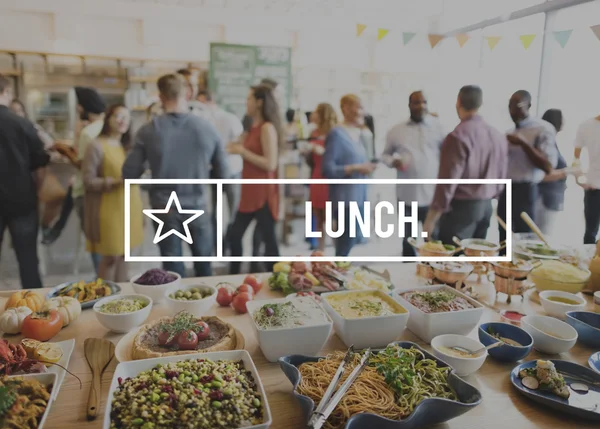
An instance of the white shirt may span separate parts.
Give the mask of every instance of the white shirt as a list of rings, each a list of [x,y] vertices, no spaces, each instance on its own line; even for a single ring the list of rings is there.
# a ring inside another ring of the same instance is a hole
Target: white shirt
[[[600,120],[593,118],[582,123],[579,127],[576,135],[575,144],[575,148],[582,149],[586,147],[588,159],[588,170],[586,174],[587,182],[589,185],[596,189],[600,189]]]
[[[222,109],[215,105],[209,105],[195,101],[192,105],[192,112],[197,115],[207,120],[214,125],[221,139],[223,145],[226,146],[230,143],[237,140],[239,136],[243,133],[243,127],[241,121],[233,114]],[[240,174],[243,168],[243,158],[239,155],[231,154],[227,156],[231,176]]]
[[[411,119],[400,123],[391,128],[386,137],[386,145],[382,157],[382,161],[391,168],[395,160],[403,154],[409,154],[410,161],[405,171],[397,170],[397,179],[436,179],[438,176],[441,146],[446,135],[439,120],[431,115],[426,115],[421,123],[415,122]],[[397,197],[399,201],[409,202],[416,201],[423,207],[429,206],[432,202],[435,190],[435,185],[397,185]]]

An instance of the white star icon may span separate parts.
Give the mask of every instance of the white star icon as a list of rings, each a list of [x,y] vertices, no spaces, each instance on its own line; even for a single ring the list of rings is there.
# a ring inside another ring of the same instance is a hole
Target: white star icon
[[[176,192],[174,190],[170,196],[165,209],[144,209],[143,213],[159,224],[154,238],[153,243],[156,244],[173,234],[190,244],[194,243],[189,228],[189,224],[205,212],[202,210],[183,210],[178,199]],[[174,229],[172,229],[162,235],[162,230],[164,225],[164,221],[158,218],[155,214],[168,214],[173,203],[175,203],[177,210],[179,214],[191,214],[192,216],[185,220],[182,225],[185,231],[185,235]]]

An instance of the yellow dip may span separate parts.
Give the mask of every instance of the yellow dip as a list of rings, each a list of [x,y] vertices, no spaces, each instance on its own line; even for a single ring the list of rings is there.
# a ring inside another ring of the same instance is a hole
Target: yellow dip
[[[334,294],[325,298],[331,307],[345,319],[351,319],[372,317],[385,316],[404,313],[407,311],[387,295],[379,291],[357,291],[359,292]]]
[[[580,304],[578,301],[563,297],[555,296],[551,296],[546,299],[550,301],[562,303],[570,305],[576,305]]]

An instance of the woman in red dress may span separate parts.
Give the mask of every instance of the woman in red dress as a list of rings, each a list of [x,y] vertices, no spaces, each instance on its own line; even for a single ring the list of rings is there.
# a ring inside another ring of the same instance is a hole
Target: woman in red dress
[[[265,85],[261,85],[251,88],[247,100],[247,114],[253,118],[252,126],[242,144],[232,144],[228,146],[228,153],[241,155],[243,159],[242,179],[277,179],[279,150],[285,143],[285,139],[278,105],[271,88]],[[267,184],[242,184],[239,208],[231,228],[230,240],[231,256],[243,256],[242,239],[251,221],[256,219],[256,225],[265,243],[265,256],[280,256],[275,231],[279,210],[279,185],[274,183]],[[230,266],[230,274],[240,274],[240,262],[232,262]],[[272,262],[266,266],[268,272],[272,270]]]
[[[311,121],[318,127],[311,133],[311,147],[309,156],[312,156],[312,179],[323,179],[324,177],[321,170],[322,156],[325,151],[325,140],[330,130],[338,124],[337,116],[333,107],[327,103],[320,103],[311,116]],[[328,185],[324,184],[310,184],[310,198],[314,215],[316,220],[316,231],[323,231],[325,223],[325,203],[328,199]],[[319,241],[319,249],[324,251],[325,245],[325,237],[323,234]]]

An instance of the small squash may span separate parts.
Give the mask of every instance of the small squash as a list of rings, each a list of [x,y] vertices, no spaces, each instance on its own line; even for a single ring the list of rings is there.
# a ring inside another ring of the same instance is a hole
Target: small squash
[[[76,299],[71,297],[65,296],[55,297],[48,300],[43,307],[43,311],[56,310],[61,314],[63,321],[63,327],[68,325],[78,318],[82,311],[80,302]]]
[[[44,302],[44,298],[41,296],[31,291],[19,291],[12,294],[8,300],[6,304],[5,309],[20,307],[24,306],[30,308],[34,312],[40,311],[42,309]]]
[[[21,332],[21,329],[24,319],[32,313],[31,309],[24,306],[14,308],[10,308],[0,315],[0,331],[9,334],[17,334]]]

